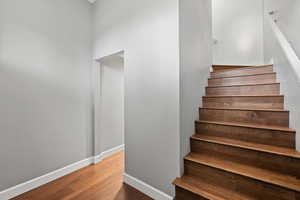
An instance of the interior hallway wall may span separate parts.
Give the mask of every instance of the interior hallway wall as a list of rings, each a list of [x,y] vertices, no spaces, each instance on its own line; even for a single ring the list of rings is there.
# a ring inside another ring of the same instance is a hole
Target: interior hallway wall
[[[93,7],[94,31],[94,58],[98,59],[124,50],[125,76],[125,163],[126,173],[170,195],[174,195],[174,187],[171,183],[180,173],[179,165],[180,161],[179,126],[179,49],[178,22],[178,1],[170,0],[97,0]]]
[[[283,50],[270,25],[269,18],[269,12],[273,10],[277,11],[277,13],[274,17],[278,19],[277,25],[286,38],[293,41],[294,50],[297,50],[300,46],[297,46],[297,41],[300,29],[299,30],[299,25],[297,15],[299,16],[300,8],[299,1],[288,0],[284,1],[270,0],[265,0],[265,8],[264,33],[265,37],[264,44],[264,48],[265,62],[268,63],[271,61],[273,62],[275,71],[277,72],[277,78],[281,85],[281,92],[285,97],[285,109],[290,111],[290,127],[296,129],[297,133],[296,136],[296,140],[297,150],[300,151],[300,126],[299,122],[300,118],[299,112],[300,108],[300,83],[298,79],[297,75],[293,69]],[[296,37],[296,32],[298,34]]]
[[[90,71],[92,58],[91,29],[91,5],[85,0],[0,0],[0,91],[1,95],[0,106],[0,125],[1,129],[0,150],[0,191],[35,178],[91,156],[93,149],[91,125]]]
[[[213,47],[213,63],[216,64],[254,65],[263,64],[264,60],[263,53],[263,0],[212,0],[213,31],[213,38],[218,41]]]
[[[267,13],[271,11],[275,11],[275,17],[278,19],[277,24],[280,28],[281,30],[291,43],[299,58],[300,56],[300,36],[299,38],[300,28],[299,22],[300,16],[300,1],[298,0],[264,0],[265,4],[265,10]]]
[[[198,107],[202,105],[202,98],[205,94],[205,88],[207,85],[207,79],[209,76],[210,68],[212,64],[212,19],[211,0],[181,0],[180,3],[179,27],[180,39],[180,115],[180,136],[181,150],[181,171],[183,174],[183,159],[190,151],[190,137],[195,134],[195,120],[199,119]]]

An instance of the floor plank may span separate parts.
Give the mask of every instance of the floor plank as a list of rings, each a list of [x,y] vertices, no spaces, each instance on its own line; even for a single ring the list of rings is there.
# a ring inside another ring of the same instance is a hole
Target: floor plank
[[[92,165],[79,170],[31,191],[12,199],[13,200],[86,200],[151,200],[151,199],[130,186],[123,183],[124,159],[124,153],[121,152],[106,159],[102,162],[96,165]]]

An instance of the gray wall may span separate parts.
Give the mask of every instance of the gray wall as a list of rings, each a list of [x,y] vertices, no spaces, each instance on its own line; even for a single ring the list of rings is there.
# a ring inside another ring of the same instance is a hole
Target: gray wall
[[[90,85],[91,47],[91,7],[86,0],[53,0],[49,1],[33,0],[22,1],[12,0],[0,0],[0,62],[1,66],[0,81],[1,94],[0,111],[0,123],[3,136],[0,141],[1,170],[0,179],[0,191],[91,156],[93,152],[92,137]],[[198,98],[202,95],[210,64],[209,41],[210,27],[206,17],[210,12],[208,0],[195,1],[154,0],[150,1],[144,0],[98,0],[93,9],[94,35],[94,60],[124,50],[125,76],[125,117],[126,173],[139,179],[173,196],[174,188],[171,183],[180,173],[181,155],[187,153],[189,147],[187,138],[192,134],[193,122],[197,115]],[[191,35],[197,41],[193,47],[194,51],[192,57],[189,57],[189,45],[194,42],[182,26],[179,31],[179,11],[187,17],[180,16],[181,22],[197,16],[199,21],[192,22],[185,27],[197,34]],[[180,129],[185,135],[181,135],[186,143],[180,145]],[[187,11],[196,2],[198,7],[193,7],[194,14]],[[180,117],[180,109],[190,109]],[[195,75],[189,82],[188,78],[191,74]],[[182,49],[179,57],[179,44]],[[190,116],[185,121],[183,116]],[[190,98],[191,93],[196,95]],[[183,35],[179,38],[179,32]]]
[[[266,12],[273,11],[271,10],[276,11],[275,17],[279,20],[278,21],[277,23],[281,30],[292,44],[292,45],[298,56],[299,58],[300,56],[300,36],[299,38],[300,28],[299,22],[300,16],[300,1],[298,0],[264,0],[265,4],[265,8]]]
[[[205,94],[205,87],[207,84],[207,79],[209,76],[209,70],[212,64],[212,30],[211,0],[180,0],[180,7],[179,21],[180,29],[180,86],[180,111],[181,153],[181,172],[183,172],[183,157],[187,155],[190,151],[190,136],[195,133],[195,128],[194,121],[199,118],[198,109],[202,102],[202,98]]]
[[[180,173],[179,165],[180,161],[179,126],[179,54],[178,17],[178,1],[170,0],[98,0],[93,8],[94,20],[94,58],[98,59],[124,50],[125,76],[125,167],[126,173],[141,180],[166,193],[170,194],[174,194],[174,187],[171,183]]]
[[[213,64],[237,64],[252,65],[263,64],[263,0],[212,0],[213,32],[213,38],[219,41],[213,47]]]
[[[90,80],[91,53],[91,24],[91,5],[85,0],[0,0],[0,91],[1,95],[0,106],[0,125],[1,129],[0,152],[0,191],[53,171],[57,169],[91,156],[92,152]]]
[[[294,71],[278,41],[273,32],[270,26],[268,19],[268,12],[271,10],[269,6],[271,2],[269,0],[265,6],[265,9],[264,36],[265,34],[264,46],[265,62],[267,63],[273,60],[274,64],[275,71],[277,72],[278,80],[281,84],[281,92],[285,97],[285,109],[290,110],[290,127],[294,128],[298,131],[297,138],[297,150],[300,151],[300,123],[299,125],[300,116],[299,112],[300,108],[300,84]],[[285,24],[287,30],[294,29],[295,24]],[[272,4],[273,6],[279,1],[273,1],[274,4]]]
[[[99,131],[98,135],[100,135],[98,143],[100,146],[95,149],[99,150],[97,153],[98,154],[113,148],[124,144],[124,61],[120,54],[116,54],[105,58],[101,60],[99,65],[100,69],[100,96],[100,120],[94,123],[99,123]]]

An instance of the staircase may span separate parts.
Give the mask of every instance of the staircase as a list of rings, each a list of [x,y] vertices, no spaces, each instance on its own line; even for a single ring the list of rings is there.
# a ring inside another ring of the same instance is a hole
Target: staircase
[[[225,66],[219,65],[213,67],[206,89],[206,94],[203,98],[203,107],[199,109],[199,119],[195,123],[195,135],[191,137],[191,153],[184,158],[184,175],[174,181],[176,188],[176,200],[300,200],[300,154],[295,149],[295,130],[289,128],[289,111],[284,110],[284,96],[280,95],[280,84],[276,82],[276,75],[273,71],[273,65],[257,66]]]

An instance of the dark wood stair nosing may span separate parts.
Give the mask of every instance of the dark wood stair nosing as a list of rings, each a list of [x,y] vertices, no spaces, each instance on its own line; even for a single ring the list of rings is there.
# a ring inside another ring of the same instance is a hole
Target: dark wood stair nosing
[[[294,133],[297,132],[293,129],[279,126],[263,125],[256,124],[250,123],[232,122],[215,121],[201,120],[195,120],[196,123],[202,123],[211,124],[227,126],[242,127],[256,129],[270,130],[286,132],[290,132]]]
[[[275,181],[271,179],[267,180],[265,177],[263,178],[255,175],[248,172],[242,172],[242,170],[237,170],[238,167],[234,166],[235,164],[237,165],[239,164],[232,161],[230,161],[231,165],[230,167],[226,166],[228,167],[216,166],[219,164],[214,163],[214,164],[206,162],[202,162],[196,159],[197,158],[193,158],[189,155],[196,154],[198,153],[191,153],[184,158],[184,159],[198,164],[203,165],[214,168],[220,170],[235,174],[252,179],[266,183],[276,185],[274,186],[284,187],[284,188],[298,192],[300,192],[300,187],[288,186],[287,184],[283,184]],[[259,168],[254,167],[252,168],[252,172],[253,174],[253,169],[255,169],[259,170]],[[268,170],[262,170],[266,172]],[[279,172],[278,175],[279,176],[280,176]],[[219,161],[221,160],[220,158]],[[232,169],[235,168],[236,168],[236,169]],[[300,184],[300,179],[299,182]]]
[[[280,83],[276,82],[272,82],[274,83],[264,83],[248,84],[238,84],[234,85],[233,83],[233,85],[217,86],[206,86],[206,88],[216,88],[231,87],[243,87],[252,86],[256,86],[271,85],[280,85]]]
[[[268,65],[255,65],[251,66],[235,65],[212,65],[213,69],[215,67],[236,67],[236,69],[228,69],[216,71],[213,71],[213,73],[224,72],[239,70],[246,70],[260,68],[272,66],[274,65],[272,64]]]
[[[227,108],[211,107],[199,107],[199,109],[217,110],[223,110],[238,111],[254,111],[269,112],[289,112],[287,113],[291,112],[289,110],[279,109],[264,109],[248,108]]]
[[[258,146],[260,146],[260,148],[248,145],[248,146],[244,144],[235,144],[232,142],[219,141],[215,139],[209,139],[201,137],[201,136],[200,134],[196,134],[193,136],[191,136],[191,140],[201,141],[204,142],[226,146],[230,146],[235,148],[239,148],[253,151],[266,153],[268,154],[272,154],[280,156],[288,157],[296,159],[300,159],[300,153],[298,152],[294,149],[279,147],[278,147],[271,145],[255,144]],[[278,149],[283,149],[287,150],[292,151],[295,153],[297,152],[297,154],[287,153],[282,152],[278,151]],[[266,146],[271,147],[277,149],[277,150],[269,150],[265,148],[262,148],[262,146]],[[239,142],[242,143],[254,144],[255,143],[245,142]],[[231,141],[235,141],[234,140],[235,139],[230,139]],[[236,141],[238,141],[239,140],[235,140]],[[196,136],[199,135],[200,135],[200,136]]]
[[[268,73],[253,74],[241,75],[235,75],[228,77],[211,77],[207,79],[209,80],[222,79],[235,78],[240,77],[244,77],[255,76],[253,77],[257,76],[266,75],[275,74],[276,76],[276,72],[270,72]]]
[[[179,178],[177,178],[171,183],[177,187],[179,187],[194,194],[209,200],[225,200],[225,199],[218,196],[219,195],[211,194],[211,192],[200,189],[196,186],[195,186],[190,183],[186,183],[186,179],[185,181],[183,177]],[[190,179],[194,179],[195,181],[195,178],[189,177]],[[183,185],[182,182],[185,182],[185,185]],[[187,177],[185,174],[184,177]],[[188,187],[185,186],[188,185]],[[175,200],[177,198],[173,199]],[[180,181],[181,183],[179,183]]]
[[[206,95],[201,98],[215,98],[230,97],[284,97],[284,95]]]
[[[231,67],[235,68],[235,67],[243,69],[246,68],[256,68],[273,66],[273,64],[269,64],[257,65],[239,65],[231,64],[233,65],[227,64],[224,65],[220,64],[212,64],[212,67]],[[235,70],[234,68],[233,70]]]
[[[274,72],[276,73],[273,68],[274,67],[270,65],[270,66],[251,67],[243,68],[229,69],[213,71],[210,72],[211,77],[216,77],[214,78],[221,77],[227,77],[234,76],[240,74],[240,75],[244,75],[249,74],[247,75],[253,74],[251,75],[256,75],[264,73],[270,73]],[[270,69],[271,66],[271,70]],[[235,74],[236,73],[238,74]]]

